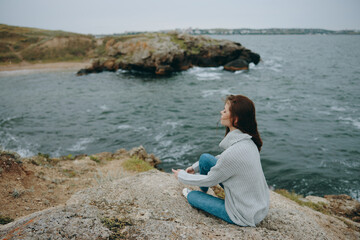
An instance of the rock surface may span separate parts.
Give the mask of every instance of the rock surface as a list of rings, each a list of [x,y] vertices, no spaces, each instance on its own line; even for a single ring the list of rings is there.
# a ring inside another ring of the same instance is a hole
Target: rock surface
[[[79,71],[78,75],[92,73],[96,73],[104,71],[131,70],[148,72],[160,75],[167,75],[179,71],[187,70],[193,66],[208,67],[213,67],[222,66],[237,59],[240,59],[248,64],[252,62],[257,65],[260,60],[260,55],[252,52],[244,47],[239,43],[226,40],[216,40],[212,38],[204,36],[195,36],[173,32],[167,34],[153,33],[129,36],[114,37],[101,39],[99,43],[101,51],[98,51],[98,58],[94,59],[92,66]]]
[[[156,167],[157,167],[157,165],[161,163],[160,159],[158,158],[153,154],[148,154],[143,146],[138,146],[140,147],[136,147],[130,150],[129,153],[130,157],[136,156],[138,158],[150,164],[151,166]]]
[[[271,206],[268,216],[255,228],[232,225],[191,207],[181,193],[183,186],[170,174],[161,172],[157,170],[152,170],[144,173],[104,182],[98,186],[82,190],[73,195],[64,205],[37,212],[0,227],[0,237],[7,239],[96,239],[216,239],[359,239],[360,233],[346,225],[344,220],[320,213],[306,207],[302,207],[290,200],[271,191]]]

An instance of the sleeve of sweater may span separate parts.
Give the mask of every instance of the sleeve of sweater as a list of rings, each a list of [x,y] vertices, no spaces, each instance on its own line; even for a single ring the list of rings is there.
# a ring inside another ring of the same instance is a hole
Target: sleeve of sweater
[[[193,170],[194,168],[195,173],[198,173],[199,171],[199,161],[195,162],[192,166]]]
[[[232,176],[235,172],[233,161],[233,156],[229,156],[225,151],[219,158],[218,162],[215,166],[211,168],[207,175],[193,174],[188,174],[185,170],[181,170],[178,175],[178,180],[185,184],[198,186],[209,187],[214,186],[226,180]]]
[[[195,173],[198,173],[199,171],[199,161],[195,162],[192,166],[193,170],[194,168]],[[214,157],[218,159],[220,158],[220,155],[218,155],[216,156]]]

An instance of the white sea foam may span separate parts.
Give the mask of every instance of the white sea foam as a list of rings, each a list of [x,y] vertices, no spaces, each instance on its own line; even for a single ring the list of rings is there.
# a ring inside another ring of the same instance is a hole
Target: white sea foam
[[[1,133],[0,131],[0,146],[4,149],[17,152],[21,157],[29,157],[35,155],[33,151],[29,150],[32,149],[36,149],[39,145],[35,143],[30,142],[26,142],[7,132],[5,133]]]
[[[116,73],[118,74],[122,73],[126,73],[130,71],[127,70],[119,69],[119,71],[118,69]]]
[[[173,143],[171,143],[168,147],[167,151],[167,155],[173,159],[177,160],[178,159],[179,159],[185,154],[194,149],[194,147],[189,144],[179,145],[172,145],[172,147],[169,146]]]
[[[359,189],[355,190],[357,189],[350,189],[350,196],[358,201],[360,201],[360,191]]]
[[[274,57],[269,59],[268,59],[265,61],[260,62],[254,69],[268,69],[277,72],[281,72],[283,67],[283,66],[280,62],[283,60],[280,58]]]
[[[165,141],[160,141],[159,144],[161,147],[167,147],[171,146],[173,142],[170,140],[163,140]]]
[[[158,142],[166,135],[164,133],[160,133],[158,134],[154,137],[157,142]]]
[[[195,148],[191,145],[189,144],[185,144],[183,145],[179,145],[181,146],[175,145],[169,151],[171,152],[171,156],[176,159],[178,159],[182,157],[185,154],[194,149]]]
[[[8,122],[14,119],[19,118],[15,116],[13,117],[8,117],[4,119],[1,119],[0,121],[0,125],[4,123]]]
[[[331,110],[336,111],[342,112],[347,110],[346,109],[342,107],[333,106],[332,105]]]
[[[106,111],[110,109],[105,105],[101,105],[99,108],[104,111]]]
[[[119,129],[131,129],[132,127],[132,126],[125,124],[124,125],[120,125],[116,128]]]
[[[61,155],[62,147],[58,147],[58,149],[57,150],[53,152],[52,156],[55,157],[60,157]]]
[[[171,126],[172,128],[173,129],[174,129],[178,126],[182,124],[180,122],[176,122],[167,120],[168,121],[164,121],[163,124],[164,125]]]
[[[350,117],[339,117],[338,119],[346,122],[353,125],[354,126],[359,129],[360,129],[360,121],[358,119],[354,119]]]
[[[217,80],[221,78],[221,74],[220,73],[212,72],[202,72],[204,73],[200,73],[196,74],[198,80],[202,80],[200,81],[207,80]]]
[[[221,78],[222,71],[223,67],[204,68],[199,67],[195,67],[187,71],[189,73],[196,76],[197,79],[201,81],[208,80],[217,80]]]
[[[225,89],[221,89],[219,90],[202,90],[201,93],[202,97],[207,98],[205,97],[209,97],[215,95],[224,96],[229,95],[231,94],[229,90]]]
[[[9,133],[6,133],[6,135],[7,139],[11,140],[11,141],[19,143],[19,140],[13,135]]]
[[[134,130],[139,132],[140,131],[145,131],[149,130],[149,129],[143,126],[141,127],[139,127]]]
[[[223,67],[221,66],[219,67],[205,67],[207,68],[201,67],[194,67],[188,70],[187,72],[193,74],[209,71],[218,71],[223,70]]]
[[[33,152],[28,149],[23,149],[22,148],[14,150],[22,157],[28,157],[36,155],[33,153],[35,152]]]
[[[240,74],[246,72],[248,70],[238,70],[240,71],[235,71],[234,74]]]
[[[86,149],[88,144],[94,141],[94,139],[92,138],[80,138],[73,146],[67,149],[67,150],[72,151],[82,151]]]

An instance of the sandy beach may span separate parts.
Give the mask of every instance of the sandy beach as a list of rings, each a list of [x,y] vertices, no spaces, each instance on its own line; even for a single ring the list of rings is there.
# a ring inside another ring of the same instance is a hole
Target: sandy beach
[[[33,64],[25,62],[17,64],[14,64],[0,65],[0,75],[5,75],[14,73],[19,72],[37,72],[58,71],[64,71],[62,70],[71,71],[77,71],[90,65],[91,65],[90,61],[86,61],[82,62],[66,62],[44,63],[37,63]]]

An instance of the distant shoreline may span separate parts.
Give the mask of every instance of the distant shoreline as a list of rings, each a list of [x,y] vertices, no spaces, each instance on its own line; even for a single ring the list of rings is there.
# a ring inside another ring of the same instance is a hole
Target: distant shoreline
[[[9,71],[10,72],[22,70],[46,71],[63,70],[78,70],[87,67],[91,65],[90,61],[88,60],[89,61],[75,62],[64,62],[42,63],[31,63],[25,62],[12,64],[0,65],[0,72],[5,72]]]

